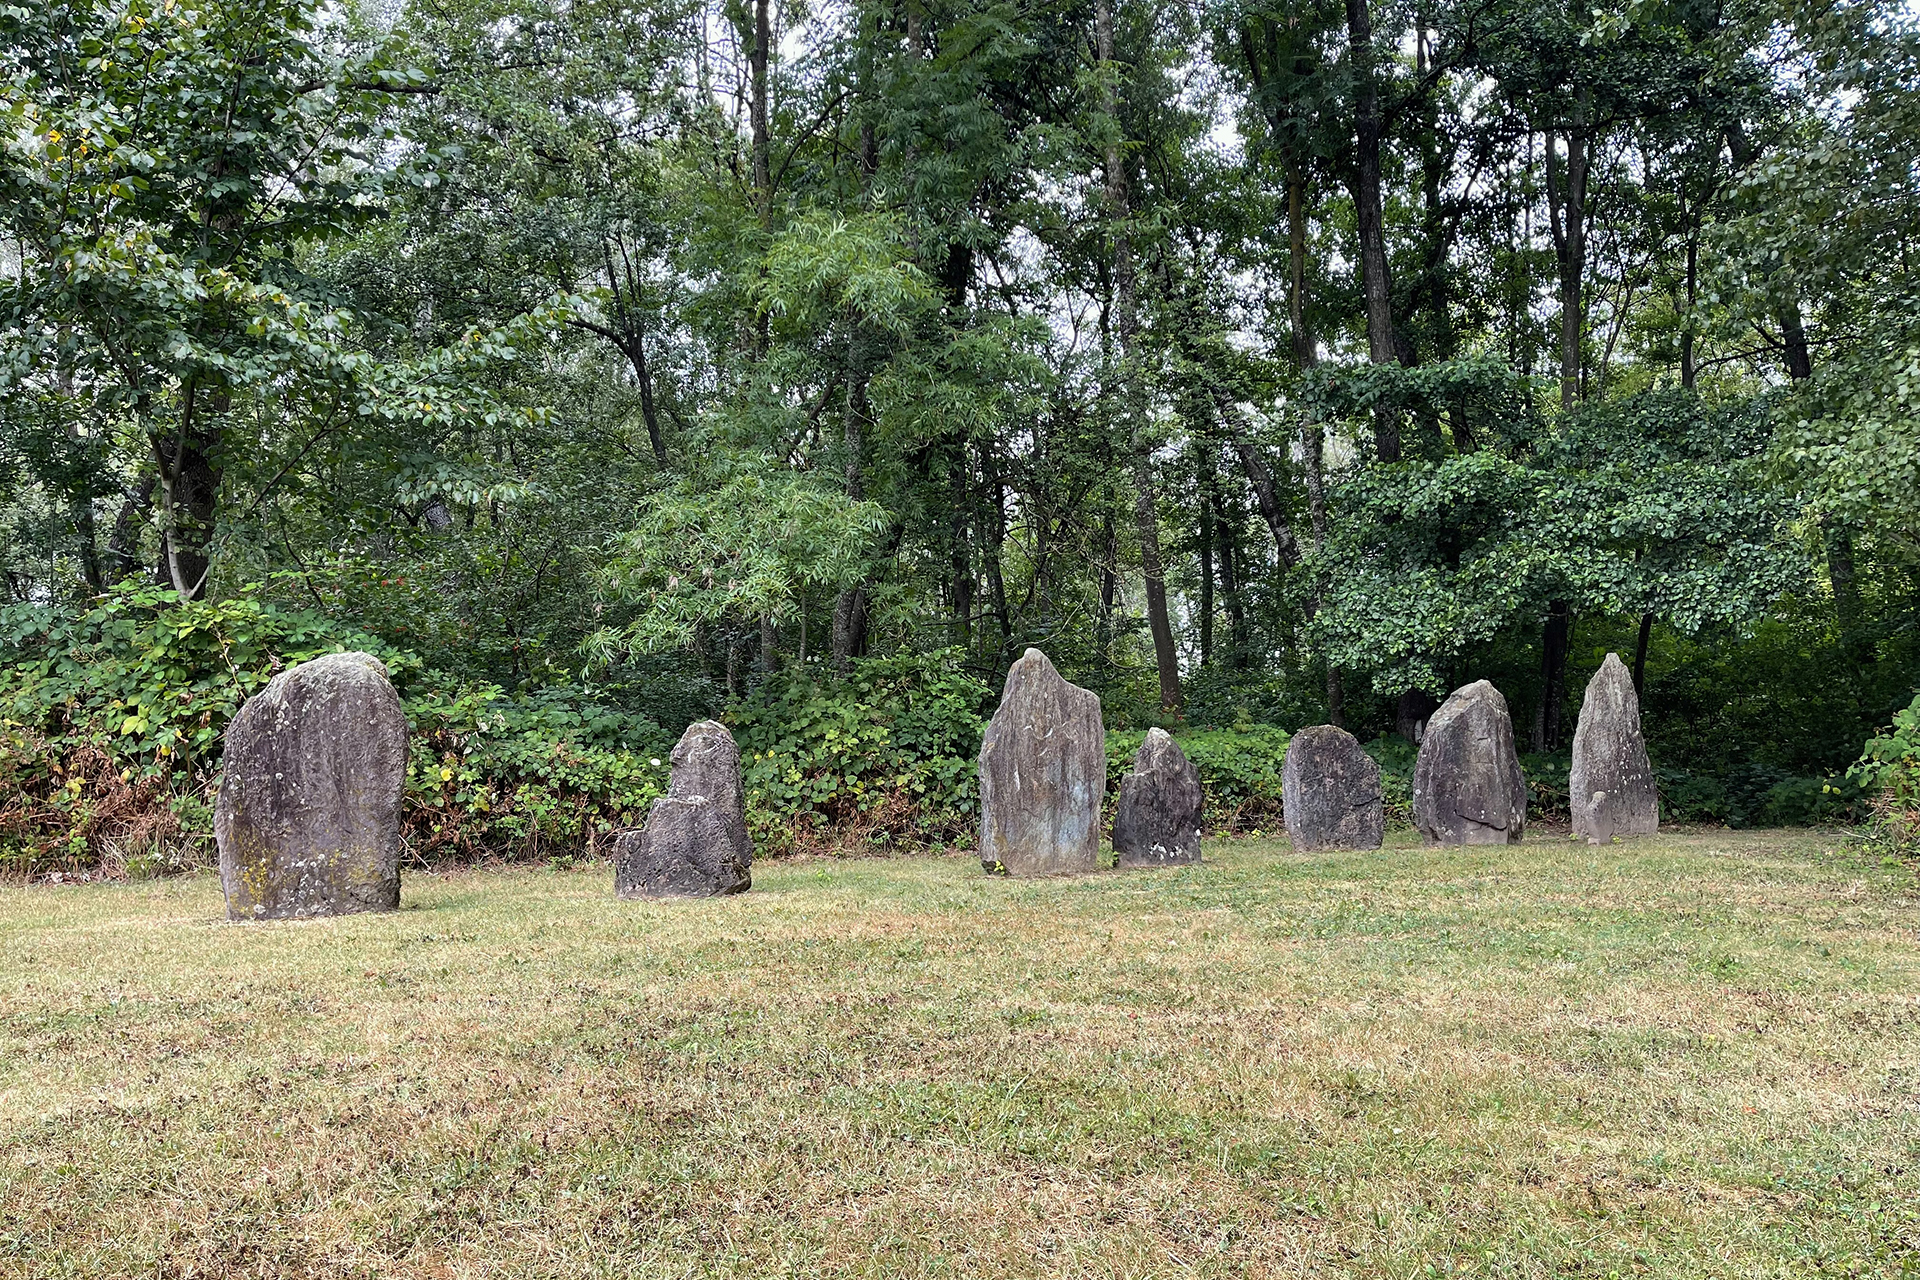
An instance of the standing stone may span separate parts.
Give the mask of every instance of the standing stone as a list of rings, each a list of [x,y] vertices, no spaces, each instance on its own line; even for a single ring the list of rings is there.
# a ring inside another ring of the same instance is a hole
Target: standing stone
[[[1570,795],[1574,832],[1594,844],[1609,843],[1614,835],[1650,835],[1658,830],[1658,794],[1640,726],[1638,699],[1629,670],[1616,653],[1609,653],[1587,687],[1573,742]]]
[[[1413,804],[1415,825],[1430,843],[1469,845],[1519,843],[1524,831],[1527,796],[1526,783],[1518,761],[1506,699],[1484,679],[1455,691],[1430,721],[1420,747],[1414,775]]]
[[[739,751],[728,729],[714,721],[701,721],[690,725],[672,751],[668,794],[655,801],[644,828],[621,833],[614,845],[615,888],[621,898],[721,896],[749,889],[752,843],[747,831]]]
[[[1196,768],[1165,729],[1151,728],[1135,757],[1132,770],[1122,779],[1113,830],[1113,847],[1121,867],[1153,867],[1188,864],[1200,862],[1200,826],[1204,797]]]
[[[1096,868],[1101,813],[1106,781],[1104,735],[1099,696],[1065,681],[1042,652],[1031,648],[1009,669],[1002,700],[985,733],[979,759],[982,817],[980,852],[985,869],[1023,877],[1090,872]]]
[[[383,663],[365,652],[325,654],[283,672],[244,705],[227,727],[214,824],[228,917],[236,921],[310,917],[393,910],[398,908],[401,801],[407,761],[407,723]]]
[[[1294,847],[1299,850],[1380,848],[1383,842],[1384,810],[1379,766],[1351,734],[1333,725],[1320,725],[1301,729],[1289,742],[1283,767],[1283,817]]]

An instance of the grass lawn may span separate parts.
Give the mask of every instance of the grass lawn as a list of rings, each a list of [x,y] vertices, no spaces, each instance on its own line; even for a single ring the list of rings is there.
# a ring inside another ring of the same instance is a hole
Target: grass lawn
[[[1296,854],[1282,841],[1209,845],[1205,867],[1038,882],[987,881],[965,857],[761,864],[751,894],[714,902],[620,903],[606,868],[478,870],[406,879],[400,913],[288,925],[225,925],[216,879],[0,889],[0,1274],[28,1276],[1609,1276],[1899,1275],[1920,1267],[1920,905],[1911,871],[1858,860],[1833,836],[1714,832],[1591,849],[1540,836],[1517,848]]]

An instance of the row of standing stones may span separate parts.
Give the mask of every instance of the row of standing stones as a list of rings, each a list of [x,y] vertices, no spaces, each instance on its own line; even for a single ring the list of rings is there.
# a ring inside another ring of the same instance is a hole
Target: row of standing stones
[[[215,828],[229,919],[258,921],[397,909],[408,726],[383,664],[365,653],[338,653],[290,668],[247,702],[226,731],[225,764],[216,804]],[[1031,648],[1012,667],[980,749],[981,860],[989,872],[1025,877],[1086,873],[1096,869],[1107,772],[1100,699],[1062,678],[1042,652]],[[668,792],[654,804],[644,827],[615,837],[615,888],[620,897],[713,896],[748,890],[752,857],[737,745],[724,725],[705,720],[690,726],[672,752]],[[1516,843],[1525,829],[1526,791],[1505,699],[1482,680],[1456,691],[1432,718],[1420,745],[1414,780],[1414,823],[1430,843],[1463,844]],[[1575,833],[1596,844],[1657,829],[1657,800],[1631,679],[1617,655],[1610,654],[1588,686],[1575,736],[1571,786]],[[1379,767],[1349,733],[1323,724],[1293,735],[1283,764],[1283,811],[1292,842],[1302,850],[1380,848],[1385,822]],[[1203,795],[1197,771],[1169,734],[1150,729],[1119,792],[1111,841],[1120,867],[1164,867],[1198,862]]]

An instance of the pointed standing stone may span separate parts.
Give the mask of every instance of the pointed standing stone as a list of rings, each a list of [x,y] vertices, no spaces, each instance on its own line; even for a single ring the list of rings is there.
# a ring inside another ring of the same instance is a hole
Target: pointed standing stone
[[[980,855],[985,870],[1024,877],[1090,872],[1096,868],[1101,811],[1106,781],[1104,733],[1098,695],[1065,681],[1042,652],[1031,648],[1009,669],[1002,700],[985,733],[979,759],[982,816]]]
[[[1430,843],[1467,845],[1519,843],[1524,831],[1527,797],[1526,783],[1518,761],[1506,699],[1484,679],[1455,691],[1430,721],[1418,753],[1414,777],[1413,804],[1415,825]]]
[[[227,728],[214,824],[228,918],[237,921],[310,917],[393,910],[398,907],[401,801],[407,761],[407,723],[383,663],[365,652],[323,655],[278,674],[242,707]]]
[[[1652,834],[1658,830],[1658,791],[1641,731],[1638,700],[1630,672],[1616,653],[1609,653],[1587,686],[1573,744],[1570,793],[1574,832],[1594,844],[1608,843],[1616,835]]]
[[[644,828],[622,833],[614,843],[615,892],[622,898],[669,897],[708,897],[743,892],[749,888],[752,845],[747,829],[738,749],[728,729],[714,721],[701,721],[690,725],[672,751],[668,794],[655,801]]]
[[[1165,729],[1150,728],[1135,758],[1132,771],[1122,779],[1113,830],[1113,845],[1119,866],[1138,868],[1188,864],[1200,862],[1200,826],[1204,797],[1195,767]]]
[[[1335,726],[1321,725],[1302,729],[1289,740],[1283,768],[1283,817],[1294,847],[1301,850],[1342,848],[1377,849],[1383,844],[1384,812],[1379,766],[1351,734]]]

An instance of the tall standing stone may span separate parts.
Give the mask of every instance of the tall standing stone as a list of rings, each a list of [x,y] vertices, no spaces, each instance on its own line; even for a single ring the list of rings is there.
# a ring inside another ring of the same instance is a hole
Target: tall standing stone
[[[1377,849],[1383,844],[1384,810],[1379,766],[1351,734],[1333,725],[1304,727],[1290,739],[1283,767],[1283,818],[1295,849],[1305,850],[1340,848]]]
[[[1200,862],[1200,827],[1204,798],[1196,768],[1165,729],[1150,728],[1135,757],[1132,770],[1121,781],[1113,830],[1113,845],[1119,866],[1139,868],[1190,864]]]
[[[398,908],[401,801],[407,761],[407,723],[383,663],[367,653],[349,652],[324,655],[282,672],[243,706],[227,727],[214,824],[228,917],[236,921],[325,916]]]
[[[985,733],[979,759],[982,817],[980,852],[985,869],[1023,877],[1090,872],[1097,866],[1100,819],[1106,781],[1104,734],[1099,696],[1065,681],[1042,652],[1031,648],[1010,669],[1000,704]]]
[[[1570,794],[1574,833],[1596,844],[1608,843],[1614,835],[1648,835],[1658,830],[1658,794],[1641,730],[1638,700],[1630,672],[1616,653],[1609,653],[1587,687],[1573,742]]]
[[[620,834],[614,845],[615,888],[620,897],[710,897],[746,891],[751,883],[752,842],[747,830],[739,751],[728,729],[714,721],[701,721],[690,725],[672,751],[668,794],[654,802],[645,827]]]
[[[1418,754],[1414,776],[1413,803],[1415,825],[1430,843],[1466,845],[1518,843],[1524,832],[1527,797],[1526,783],[1518,761],[1506,699],[1484,679],[1455,691],[1430,720]]]

